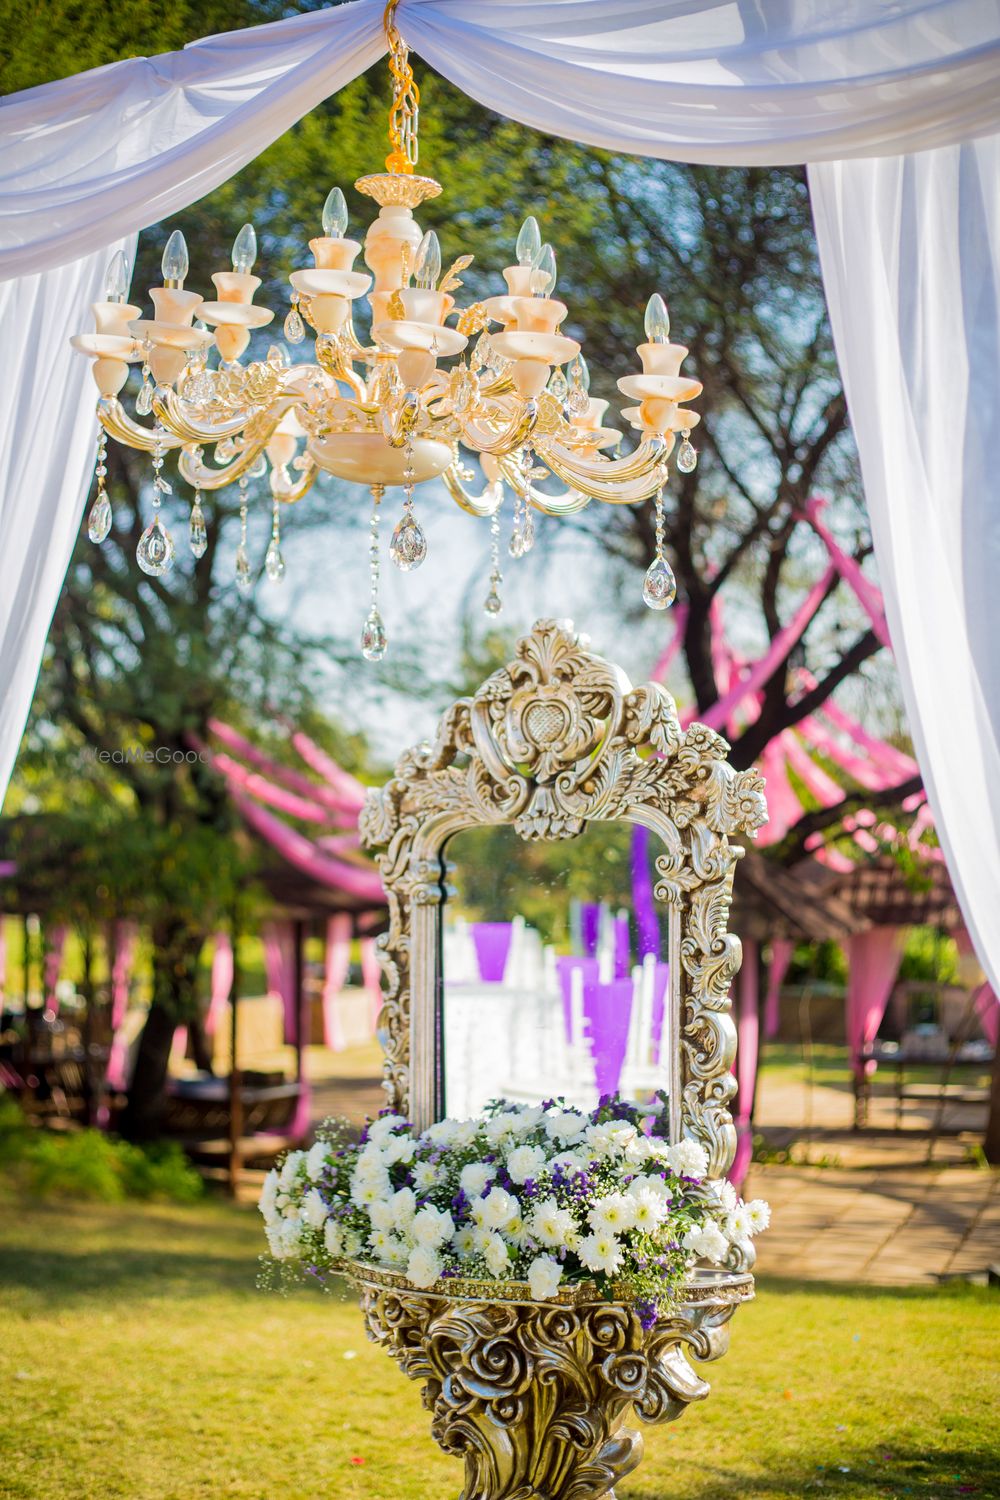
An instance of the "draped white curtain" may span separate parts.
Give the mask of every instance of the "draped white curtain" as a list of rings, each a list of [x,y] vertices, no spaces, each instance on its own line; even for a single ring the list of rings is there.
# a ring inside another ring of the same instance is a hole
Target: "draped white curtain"
[[[988,486],[997,434],[996,393],[981,373],[997,346],[997,142],[1000,125],[1000,0],[546,0],[400,0],[397,23],[414,50],[479,102],[536,128],[607,148],[679,160],[737,164],[809,163],[825,279],[872,512],[877,554],[910,719],[964,911],[995,986],[1000,978],[1000,794],[996,660],[986,660],[990,642],[1000,639],[1000,590],[985,585],[997,532],[997,502]],[[355,0],[328,10],[201,41],[179,53],[120,63],[0,100],[0,277],[20,277],[0,290],[0,336],[5,358],[0,414],[7,482],[0,497],[0,680],[0,789],[6,784],[86,487],[94,428],[76,371],[60,384],[64,399],[25,420],[21,387],[50,384],[34,367],[52,357],[63,334],[86,326],[87,308],[114,243],[206,194],[382,54],[382,0]],[[33,343],[18,326],[27,311],[46,338]],[[39,532],[49,536],[50,564],[38,562]]]

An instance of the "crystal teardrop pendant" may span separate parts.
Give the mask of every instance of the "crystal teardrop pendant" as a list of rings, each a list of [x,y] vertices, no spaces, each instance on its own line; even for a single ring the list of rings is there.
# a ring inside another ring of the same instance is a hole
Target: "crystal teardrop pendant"
[[[527,555],[533,548],[535,541],[535,525],[530,509],[526,509],[521,534],[521,555]]]
[[[483,608],[485,613],[493,617],[499,616],[503,607],[501,598],[495,586],[492,586],[485,600]]]
[[[302,342],[305,336],[305,328],[302,318],[297,309],[293,307],[285,318],[283,331],[285,339],[290,343],[295,344]]]
[[[281,581],[285,573],[285,564],[277,541],[272,539],[268,547],[265,557],[265,570],[268,578],[273,582]]]
[[[508,546],[508,552],[511,557],[516,559],[522,557],[525,551],[524,538],[521,528],[519,527],[512,532]]]
[[[548,382],[547,389],[559,402],[565,401],[569,391],[569,386],[565,375],[560,367],[556,367],[553,372]]]
[[[148,381],[144,381],[137,395],[135,408],[138,415],[145,416],[151,414],[153,402],[153,385]]]
[[[150,576],[161,576],[171,567],[174,553],[173,540],[163,526],[158,514],[148,528],[143,532],[136,549],[136,558],[140,569]]]
[[[694,471],[697,465],[697,453],[690,441],[685,438],[677,452],[676,463],[677,469],[684,473],[690,473]]]
[[[190,514],[189,533],[190,548],[195,558],[202,558],[207,548],[207,533],[204,516],[200,503],[196,501],[193,506]]]
[[[112,509],[105,490],[100,489],[88,516],[88,535],[91,542],[100,543],[104,541],[110,532],[112,521]]]
[[[365,621],[361,635],[361,648],[362,654],[366,660],[375,661],[381,660],[384,656],[387,648],[387,638],[385,628],[378,610],[373,605]]]
[[[669,563],[663,557],[657,557],[651,564],[644,577],[642,596],[645,604],[650,608],[659,610],[668,608],[674,601],[677,589],[675,576]]]
[[[259,478],[264,476],[267,471],[267,461],[265,455],[261,452],[246,471],[249,478]]]
[[[249,558],[246,548],[242,544],[237,548],[235,567],[236,586],[243,595],[249,594],[253,588],[253,580]]]
[[[421,527],[412,515],[404,513],[394,528],[390,543],[390,556],[394,564],[402,571],[407,572],[419,566],[424,560],[427,554],[427,542]]]

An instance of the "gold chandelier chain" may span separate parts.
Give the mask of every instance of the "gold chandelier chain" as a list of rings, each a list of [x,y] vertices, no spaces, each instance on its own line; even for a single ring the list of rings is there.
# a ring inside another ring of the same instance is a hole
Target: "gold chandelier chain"
[[[383,21],[389,53],[389,67],[393,82],[393,99],[389,116],[389,135],[391,151],[386,160],[386,170],[392,174],[411,174],[418,161],[419,90],[409,60],[409,50],[396,25],[394,19],[399,0],[388,0],[383,17]]]

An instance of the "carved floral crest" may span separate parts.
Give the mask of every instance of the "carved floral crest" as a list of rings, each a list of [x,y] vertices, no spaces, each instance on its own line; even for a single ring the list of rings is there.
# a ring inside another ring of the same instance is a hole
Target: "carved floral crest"
[[[517,643],[514,660],[490,676],[471,697],[458,700],[442,717],[435,740],[404,752],[386,786],[369,793],[360,819],[361,842],[377,854],[390,908],[390,930],[378,941],[386,988],[381,1035],[386,1054],[386,1087],[392,1107],[405,1111],[410,1103],[412,1021],[438,1002],[427,954],[411,977],[411,931],[414,908],[438,907],[441,900],[440,856],[448,837],[464,828],[505,822],[525,840],[573,838],[593,821],[624,820],[648,826],[662,841],[654,896],[680,914],[682,989],[682,1117],[684,1130],[707,1145],[714,1172],[725,1172],[736,1144],[727,1105],[736,1088],[729,1070],[736,1047],[727,994],[741,957],[739,940],[726,932],[734,866],[743,850],[729,841],[732,835],[752,835],[767,820],[762,778],[754,769],[738,772],[727,763],[727,741],[701,724],[681,731],[673,699],[659,683],[632,687],[620,669],[590,652],[568,624],[542,619]]]

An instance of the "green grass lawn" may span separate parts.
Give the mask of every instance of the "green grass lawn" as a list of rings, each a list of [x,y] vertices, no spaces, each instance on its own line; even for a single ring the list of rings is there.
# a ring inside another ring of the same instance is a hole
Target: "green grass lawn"
[[[454,1500],[461,1490],[461,1467],[435,1450],[416,1387],[367,1342],[354,1304],[307,1290],[284,1297],[254,1287],[261,1237],[255,1212],[212,1202],[194,1207],[39,1205],[0,1196],[0,1390],[0,1496],[52,1500],[192,1500],[202,1496],[289,1500]],[[997,1418],[1000,1297],[983,1289],[896,1292],[762,1281],[758,1302],[738,1314],[728,1358],[707,1370],[713,1395],[671,1427],[647,1429],[647,1460],[618,1491],[619,1500],[775,1500],[814,1492],[851,1497],[1000,1495]]]

